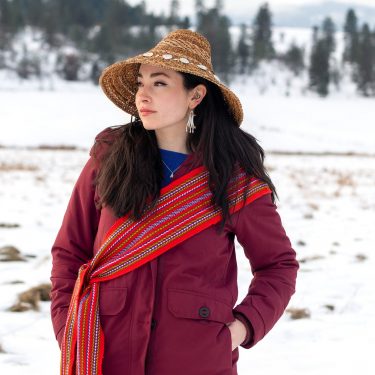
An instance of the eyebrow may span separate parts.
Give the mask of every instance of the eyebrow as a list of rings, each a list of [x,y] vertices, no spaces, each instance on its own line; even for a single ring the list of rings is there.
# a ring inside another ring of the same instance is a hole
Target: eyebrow
[[[170,76],[165,73],[161,72],[156,72],[154,73],[153,73],[149,76],[152,78],[158,76],[164,76],[168,78],[170,78]],[[141,78],[143,77],[141,73],[138,73],[138,77],[142,77]]]

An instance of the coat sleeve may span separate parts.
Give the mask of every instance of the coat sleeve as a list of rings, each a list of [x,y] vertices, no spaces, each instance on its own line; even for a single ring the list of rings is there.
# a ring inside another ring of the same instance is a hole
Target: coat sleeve
[[[96,171],[95,164],[91,157],[84,167],[73,189],[63,220],[62,224],[51,250],[52,255],[51,290],[51,316],[55,334],[60,347],[66,321],[68,309],[78,272],[81,265],[88,262],[92,258],[93,252],[93,246],[100,216],[100,212],[95,205],[95,188],[93,183]]]
[[[241,209],[235,214],[233,231],[238,241],[242,246],[250,265],[253,276],[246,297],[233,310],[233,315],[243,322],[247,324],[248,338],[240,345],[247,349],[252,347],[266,335],[282,315],[291,297],[295,291],[296,276],[299,265],[296,259],[296,255],[282,225],[281,219],[271,198],[271,194],[266,194]]]
[[[99,200],[94,182],[101,160],[110,149],[112,143],[121,133],[123,126],[106,127],[95,137],[95,141],[90,151],[90,157],[80,174],[73,189],[61,226],[51,250],[52,257],[51,288],[51,317],[56,338],[60,347],[62,339],[71,297],[80,266],[93,258],[93,248],[100,218],[100,211],[95,203]]]

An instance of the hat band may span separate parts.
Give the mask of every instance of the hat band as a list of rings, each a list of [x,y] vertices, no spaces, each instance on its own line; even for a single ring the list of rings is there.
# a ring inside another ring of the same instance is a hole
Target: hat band
[[[162,58],[167,61],[168,61],[172,60],[180,62],[187,65],[189,64],[193,64],[189,59],[185,57],[173,57],[173,55],[169,53],[165,53],[161,55],[153,53],[154,52],[146,52],[141,55],[143,57],[157,57]],[[195,65],[202,70],[207,72],[213,75],[216,80],[220,82],[220,80],[218,76],[217,76],[204,65],[202,64],[194,64]]]

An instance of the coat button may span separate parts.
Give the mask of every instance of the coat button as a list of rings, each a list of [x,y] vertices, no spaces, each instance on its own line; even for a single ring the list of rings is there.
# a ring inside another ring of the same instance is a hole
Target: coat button
[[[199,308],[199,316],[205,318],[207,318],[208,317],[210,313],[210,309],[208,307],[204,307],[204,306]]]
[[[155,328],[156,324],[156,320],[152,319],[151,324],[151,329],[153,330]]]

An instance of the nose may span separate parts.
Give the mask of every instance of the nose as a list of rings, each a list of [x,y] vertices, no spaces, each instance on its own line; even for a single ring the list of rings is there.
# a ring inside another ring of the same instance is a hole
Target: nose
[[[144,86],[142,87],[138,87],[138,89],[136,93],[136,97],[138,101],[143,102],[149,102],[150,100],[151,99],[147,89],[146,90]]]

